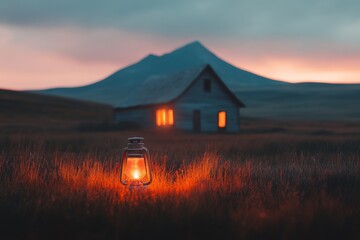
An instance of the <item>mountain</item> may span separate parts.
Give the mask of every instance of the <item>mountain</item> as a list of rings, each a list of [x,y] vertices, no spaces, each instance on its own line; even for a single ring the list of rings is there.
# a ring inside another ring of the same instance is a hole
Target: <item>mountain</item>
[[[286,120],[293,120],[360,121],[360,84],[334,84],[312,83],[293,84],[269,79],[235,67],[221,59],[197,41],[195,41],[162,56],[150,55],[134,64],[119,70],[106,78],[93,84],[74,88],[58,88],[35,91],[39,93],[104,103],[114,106],[124,101],[136,86],[158,75],[170,74],[183,70],[198,67],[209,63],[231,90],[245,103],[246,107],[242,111],[242,116]]]
[[[138,62],[122,69],[116,72],[104,79],[93,84],[74,88],[58,88],[36,91],[40,93],[93,101],[115,105],[124,96],[131,93],[133,86],[140,84],[148,78],[157,75],[169,74],[184,70],[201,66],[209,63],[213,68],[231,89],[238,89],[243,87],[276,86],[288,85],[288,83],[277,81],[254,74],[237,68],[222,60],[210,51],[199,42],[195,41],[161,56],[157,56],[151,54]]]

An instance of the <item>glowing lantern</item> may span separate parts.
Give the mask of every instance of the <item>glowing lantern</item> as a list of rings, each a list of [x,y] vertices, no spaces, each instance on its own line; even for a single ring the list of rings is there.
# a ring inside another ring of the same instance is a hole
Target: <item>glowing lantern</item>
[[[128,145],[123,151],[122,158],[122,162],[120,170],[120,180],[122,184],[132,186],[139,186],[146,185],[150,184],[152,180],[149,162],[150,159],[148,149],[144,145],[144,139],[141,137],[133,137],[128,139]]]

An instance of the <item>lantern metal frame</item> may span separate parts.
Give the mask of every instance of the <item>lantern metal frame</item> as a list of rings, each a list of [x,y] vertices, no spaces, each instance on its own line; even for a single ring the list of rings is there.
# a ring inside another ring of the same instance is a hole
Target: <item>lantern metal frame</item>
[[[123,185],[130,186],[144,186],[148,185],[152,182],[152,178],[150,161],[150,157],[148,149],[144,146],[144,138],[140,137],[130,137],[132,138],[128,138],[128,146],[123,149],[122,155],[122,159],[120,169],[120,181]],[[126,177],[125,170],[128,163],[128,158],[143,158],[144,160],[144,165],[146,174],[145,175],[142,179],[133,179]]]

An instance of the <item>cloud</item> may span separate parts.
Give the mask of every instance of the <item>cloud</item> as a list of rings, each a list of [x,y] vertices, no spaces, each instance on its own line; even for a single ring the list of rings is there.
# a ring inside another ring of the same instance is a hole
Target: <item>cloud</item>
[[[47,87],[53,85],[80,85],[98,80],[118,69],[135,62],[149,53],[162,54],[193,40],[199,40],[221,57],[236,65],[260,74],[285,80],[301,80],[300,76],[310,79],[310,75],[318,77],[323,76],[323,80],[330,79],[325,73],[336,72],[331,79],[335,77],[340,80],[359,81],[358,65],[360,61],[360,2],[356,0],[271,0],[196,0],[173,1],[169,0],[109,0],[105,1],[91,0],[13,0],[2,2],[0,8],[0,75],[2,87],[11,86],[16,81],[18,86],[32,86],[36,80],[39,86],[32,88]],[[317,70],[325,74],[316,74]]]
[[[305,1],[293,0],[247,0],[243,1],[231,0],[200,0],[196,1],[188,0],[179,1],[159,0],[110,0],[106,1],[90,0],[80,0],[76,1],[70,0],[57,1],[41,0],[13,0],[2,3],[0,10],[0,21],[6,24],[45,26],[73,25],[92,28],[103,27],[151,33],[165,36],[186,37],[194,36],[213,37],[221,35],[225,38],[246,39],[275,38],[300,39],[318,39],[341,42],[349,40],[342,30],[350,27],[355,27],[354,31],[360,32],[359,26],[352,23],[360,20],[360,2],[356,0],[309,0]]]
[[[120,68],[124,67],[141,59],[151,52],[161,54],[181,44],[177,41],[167,41],[162,38],[157,38],[144,34],[127,32],[111,29],[85,29],[74,27],[43,27],[39,28],[33,27],[17,27],[0,25],[0,50],[1,54],[0,63],[0,88],[21,89],[34,89],[47,88],[57,86],[76,86],[88,84],[102,79]]]
[[[0,31],[2,38],[1,45],[9,44],[9,48],[17,49],[20,46],[42,52],[46,52],[69,57],[76,61],[82,62],[113,63],[121,63],[134,61],[144,57],[149,53],[153,53],[160,54],[169,49],[169,50],[181,44],[179,40],[166,41],[166,39],[143,33],[139,33],[109,28],[98,28],[92,29],[69,26],[49,27],[19,27],[0,25]]]

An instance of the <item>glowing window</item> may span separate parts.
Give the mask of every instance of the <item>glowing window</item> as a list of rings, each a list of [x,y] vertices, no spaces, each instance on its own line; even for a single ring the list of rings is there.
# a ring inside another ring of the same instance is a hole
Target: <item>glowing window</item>
[[[156,112],[156,125],[159,126],[170,126],[174,125],[174,113],[173,109],[168,109],[162,108],[164,109],[158,109]]]
[[[226,113],[225,111],[222,111],[218,112],[218,127],[221,128],[225,128],[226,126]]]
[[[173,125],[174,124],[174,120],[173,111],[172,109],[168,109],[168,125]]]

